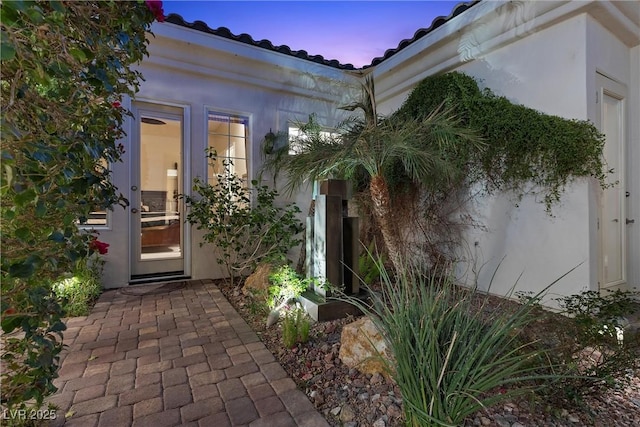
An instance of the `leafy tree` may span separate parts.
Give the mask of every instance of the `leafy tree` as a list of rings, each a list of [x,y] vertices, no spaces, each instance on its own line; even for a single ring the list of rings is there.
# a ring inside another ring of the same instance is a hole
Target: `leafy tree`
[[[287,252],[302,242],[297,236],[304,229],[297,217],[300,210],[294,203],[281,207],[274,204],[279,193],[253,179],[251,188],[237,175],[232,172],[232,161],[225,158],[219,159],[214,152],[210,151],[208,156],[213,164],[220,161],[222,165],[222,171],[216,175],[215,183],[211,184],[198,178],[194,179],[193,187],[196,197],[182,195],[191,209],[186,219],[204,232],[201,245],[208,243],[212,245],[218,264],[223,265],[233,286],[235,278],[252,269],[260,262],[279,262],[286,258]]]
[[[154,19],[163,20],[161,2],[71,1],[5,1],[0,4],[1,24],[2,164],[0,179],[2,258],[1,262],[2,286],[1,319],[3,346],[2,405],[23,407],[33,397],[39,406],[44,397],[55,390],[51,380],[55,378],[64,325],[61,321],[62,312],[51,290],[51,283],[64,272],[73,271],[75,263],[99,248],[91,234],[80,232],[76,223],[85,221],[90,211],[128,203],[110,182],[109,164],[120,160],[125,148],[116,142],[125,135],[121,125],[128,111],[122,107],[122,96],[136,94],[142,75],[131,67],[147,54],[147,32]],[[17,331],[24,331],[24,339],[11,334]]]
[[[409,119],[392,116],[384,118],[377,114],[373,79],[368,78],[362,87],[362,95],[359,101],[343,108],[352,111],[361,110],[364,115],[351,118],[339,126],[336,136],[326,136],[314,122],[302,127],[302,136],[295,141],[300,151],[297,155],[274,157],[276,163],[266,163],[265,168],[283,168],[288,172],[289,188],[294,189],[304,182],[333,177],[353,179],[364,177],[367,181],[375,219],[379,226],[391,261],[398,271],[402,267],[403,249],[399,220],[394,213],[388,180],[388,171],[396,165],[416,184],[434,186],[458,179],[460,173],[452,159],[442,154],[454,152],[459,146],[478,146],[482,143],[472,130],[459,125],[458,119],[448,110],[436,109],[429,114]]]
[[[366,79],[361,100],[344,108],[351,110],[362,110],[363,115],[348,121],[340,127],[336,136],[326,137],[311,117],[309,123],[301,127],[302,134],[294,141],[300,153],[291,157],[279,151],[268,156],[263,167],[268,170],[288,172],[289,189],[295,189],[305,181],[331,177],[356,179],[358,188],[368,190],[373,216],[380,229],[390,260],[398,270],[400,264],[399,259],[407,245],[402,240],[402,232],[415,220],[411,230],[422,230],[425,235],[424,255],[418,258],[429,257],[433,263],[442,258],[442,251],[451,249],[455,245],[459,224],[452,222],[450,206],[459,210],[463,204],[462,197],[473,184],[487,192],[510,191],[519,198],[526,194],[540,194],[548,212],[559,199],[566,185],[579,177],[593,177],[606,188],[606,170],[602,156],[604,137],[591,123],[548,115],[521,105],[517,105],[487,89],[481,90],[473,78],[462,73],[454,72],[428,77],[417,85],[400,108],[387,118],[377,116],[373,80]]]

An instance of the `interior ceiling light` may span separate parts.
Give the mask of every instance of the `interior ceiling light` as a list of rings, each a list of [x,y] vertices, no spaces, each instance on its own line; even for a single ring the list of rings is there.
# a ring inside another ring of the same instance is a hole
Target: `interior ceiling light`
[[[147,117],[142,117],[141,120],[142,123],[153,125],[164,125],[167,124],[163,121],[158,119]]]

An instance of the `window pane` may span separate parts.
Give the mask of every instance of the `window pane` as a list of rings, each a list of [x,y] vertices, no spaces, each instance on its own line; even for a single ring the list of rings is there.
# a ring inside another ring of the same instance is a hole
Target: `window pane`
[[[289,141],[288,139],[289,147],[288,154],[293,155],[300,154],[304,150],[305,140],[306,142],[309,138],[308,134],[304,133],[300,128],[291,126],[288,129],[288,133]],[[340,135],[336,132],[326,131],[319,131],[319,137],[323,140],[329,140],[337,137]]]
[[[236,174],[243,180],[247,181],[247,165],[246,156],[248,132],[248,118],[244,117],[215,112],[209,112],[208,119],[208,147],[216,152],[219,160],[215,165],[209,165],[208,171],[209,183],[215,184],[216,180],[215,175],[224,171],[222,161],[224,159],[230,160],[233,164],[230,168],[232,173]]]
[[[94,210],[91,211],[86,219],[87,220],[77,221],[78,226],[83,227],[89,228],[93,228],[98,227],[103,228],[108,226],[108,214],[106,210],[101,207],[95,206]],[[102,158],[99,163],[96,167],[96,171],[101,170],[108,170],[108,166],[107,162]]]

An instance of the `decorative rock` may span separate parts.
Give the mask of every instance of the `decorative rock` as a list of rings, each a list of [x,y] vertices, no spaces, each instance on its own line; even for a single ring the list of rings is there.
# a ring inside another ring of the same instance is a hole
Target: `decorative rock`
[[[499,427],[511,427],[511,424],[505,417],[497,415],[495,417],[494,415],[494,420]]]
[[[255,272],[249,276],[248,276],[242,289],[242,293],[245,295],[250,296],[256,292],[268,292],[269,285],[269,276],[271,272],[272,268],[271,264],[265,263],[257,266]]]
[[[338,407],[333,408],[330,412],[332,415],[336,416],[340,413],[342,408],[338,406]]]
[[[279,319],[280,315],[280,311],[278,310],[271,310],[267,318],[266,322],[266,326],[267,328],[275,324],[276,324]]]
[[[369,394],[365,392],[358,395],[358,399],[362,401],[364,401],[368,400],[369,396]]]
[[[386,414],[391,418],[399,418],[401,415],[401,411],[399,407],[394,404],[391,404],[393,405],[388,406]]]
[[[341,342],[339,356],[343,363],[352,368],[356,368],[363,373],[368,373],[372,374],[385,372],[384,365],[380,357],[390,359],[390,353],[382,336],[372,321],[369,317],[364,317],[354,322],[343,327],[341,338]]]
[[[355,416],[355,413],[352,407],[348,405],[344,405],[341,410],[340,415],[340,420],[344,423],[346,423],[354,420]]]
[[[370,382],[372,385],[376,385],[382,383],[383,379],[383,377],[378,373],[376,373],[371,376]]]
[[[481,418],[480,416],[480,421],[483,426],[489,426],[491,424],[491,420],[489,418],[482,416]]]
[[[373,423],[373,427],[386,427],[386,425],[385,421],[381,418],[380,418]]]

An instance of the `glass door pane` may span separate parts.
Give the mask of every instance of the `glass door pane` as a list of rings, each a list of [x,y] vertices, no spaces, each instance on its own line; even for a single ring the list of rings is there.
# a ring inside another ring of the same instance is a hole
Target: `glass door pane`
[[[138,171],[133,172],[134,182],[131,203],[133,264],[132,269],[132,276],[180,274],[184,271],[184,237],[182,204],[177,195],[184,193],[182,179],[183,175],[182,162],[183,157],[182,124],[182,117],[160,112],[138,110],[139,138],[139,146],[133,152],[137,158],[133,166],[138,165]]]

